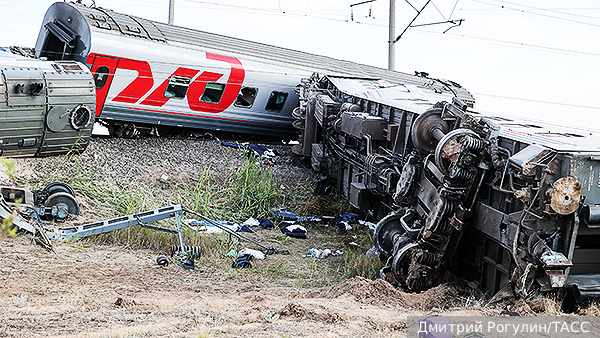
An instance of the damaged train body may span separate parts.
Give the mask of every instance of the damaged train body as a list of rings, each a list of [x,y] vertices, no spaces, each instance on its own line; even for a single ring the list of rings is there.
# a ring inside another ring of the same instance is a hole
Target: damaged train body
[[[300,87],[300,106],[294,113],[301,136],[296,152],[311,157],[313,168],[324,174],[317,187],[317,192],[333,187],[348,199],[353,206],[369,213],[379,221],[374,234],[374,244],[384,265],[381,276],[398,282],[405,290],[417,292],[436,286],[448,268],[483,288],[495,293],[509,282],[517,294],[526,295],[532,290],[555,291],[575,296],[600,296],[600,137],[598,133],[582,132],[477,111],[454,96],[408,85],[398,85],[372,78],[354,78],[315,74]]]
[[[88,145],[93,127],[95,111],[95,91],[91,73],[85,65],[74,61],[44,61],[17,55],[8,49],[0,48],[0,156],[19,157],[44,156],[64,154],[70,151],[83,151]]]
[[[408,83],[435,89],[442,92],[453,92],[466,101],[470,97],[467,91],[454,83],[410,75],[360,64],[191,29],[148,20],[98,7],[89,7],[75,3],[56,2],[48,9],[44,18],[35,48],[36,56],[56,60],[72,60],[86,63],[94,75],[97,93],[96,118],[107,126],[112,135],[128,137],[138,133],[161,134],[161,130],[173,128],[196,129],[225,132],[227,137],[232,134],[275,139],[293,139],[297,137],[293,122],[292,111],[298,104],[298,95],[294,90],[301,80],[316,71],[355,76],[381,77],[393,82]]]

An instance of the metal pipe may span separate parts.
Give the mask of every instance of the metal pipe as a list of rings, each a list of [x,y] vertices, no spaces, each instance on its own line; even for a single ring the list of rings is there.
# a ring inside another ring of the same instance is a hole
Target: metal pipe
[[[169,25],[173,25],[174,23],[174,15],[175,3],[174,5],[175,0],[169,0],[169,10],[168,23]]]
[[[185,248],[181,228],[179,215],[177,212],[175,215],[176,219],[178,235],[181,249],[183,251]]]
[[[395,70],[395,12],[395,0],[390,0],[389,21],[389,28],[388,51],[388,70]]]

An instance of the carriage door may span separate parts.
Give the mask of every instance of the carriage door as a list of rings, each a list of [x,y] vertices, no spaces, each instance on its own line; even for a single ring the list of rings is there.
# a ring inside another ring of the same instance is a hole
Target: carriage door
[[[88,59],[88,65],[90,62],[89,58],[93,58],[92,62],[91,71],[94,77],[96,92],[96,117],[100,116],[108,94],[117,66],[119,59],[110,57],[94,55],[95,56],[90,55]]]

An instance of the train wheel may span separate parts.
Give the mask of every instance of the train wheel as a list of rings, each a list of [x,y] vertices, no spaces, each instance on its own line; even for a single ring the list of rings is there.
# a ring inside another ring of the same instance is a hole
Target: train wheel
[[[379,221],[374,232],[374,236],[373,238],[375,247],[380,254],[381,261],[387,260],[387,258],[393,255],[396,241],[405,233],[404,229],[400,223],[401,213],[397,214],[391,214]]]
[[[408,276],[408,271],[411,263],[410,254],[411,250],[419,244],[412,242],[407,244],[406,244],[399,250],[395,253],[391,269],[393,274],[397,281],[402,285],[409,287],[406,283]],[[421,291],[422,288],[410,288],[414,291]]]
[[[438,143],[438,139],[434,135],[434,131],[438,130],[444,134],[448,133],[449,127],[447,122],[442,119],[442,109],[433,108],[419,115],[411,127],[411,139],[414,146],[421,151],[425,153],[430,153],[434,151]]]
[[[67,193],[73,196],[75,196],[74,190],[67,184],[63,182],[57,181],[49,184],[41,191],[45,193],[49,196],[54,194],[58,192],[62,192]]]
[[[123,125],[119,124],[110,123],[106,126],[109,131],[110,136],[115,137],[121,137],[123,132]]]
[[[462,147],[462,144],[458,142],[461,137],[468,135],[479,138],[475,132],[467,129],[456,129],[448,133],[440,140],[435,149],[435,163],[437,167],[444,175],[449,175],[451,167],[456,161]]]
[[[571,313],[576,312],[578,308],[580,303],[580,293],[579,289],[575,286],[569,286],[561,289],[557,292],[556,297],[557,303],[561,305],[561,310],[566,313]]]
[[[123,125],[122,137],[127,138],[133,138],[138,135],[139,132],[138,131],[134,123],[127,123]]]
[[[57,192],[47,198],[45,205],[46,207],[61,206],[66,208],[69,214],[78,215],[79,211],[79,205],[76,199],[71,195],[67,193],[63,192]]]

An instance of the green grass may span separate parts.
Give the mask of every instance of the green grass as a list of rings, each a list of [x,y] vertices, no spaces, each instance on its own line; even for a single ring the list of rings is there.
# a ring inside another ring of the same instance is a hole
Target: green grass
[[[25,180],[26,186],[40,188],[54,181],[61,181],[70,185],[78,196],[84,197],[81,214],[91,220],[103,220],[164,207],[168,201],[181,204],[206,217],[216,220],[228,220],[240,223],[251,217],[267,217],[277,224],[269,212],[270,209],[284,207],[294,211],[297,215],[318,216],[351,211],[349,204],[340,195],[316,196],[312,194],[315,176],[300,182],[286,182],[285,188],[277,178],[276,167],[260,165],[253,156],[242,154],[244,161],[234,169],[220,173],[219,180],[212,179],[212,167],[201,168],[200,178],[188,185],[174,182],[157,188],[159,196],[148,187],[136,186],[136,181],[125,187],[118,187],[107,182],[90,178],[79,165],[78,155],[73,155],[65,160],[75,164],[75,171],[69,177],[47,177]],[[255,245],[245,242],[240,243],[235,237],[228,234],[205,234],[184,226],[182,221],[182,231],[185,245],[200,247],[204,255],[196,264],[219,268],[232,278],[248,275],[267,280],[289,279],[301,286],[321,286],[334,284],[354,276],[361,276],[372,279],[377,278],[380,265],[379,260],[365,257],[361,254],[373,245],[368,230],[358,224],[352,232],[342,232],[334,228],[316,224],[307,225],[310,241],[291,239],[276,229],[269,233],[263,233],[262,244],[292,251],[292,256],[271,255],[267,261],[256,262],[256,269],[250,270],[230,269],[231,259],[223,256],[232,249],[238,250]],[[170,254],[170,245],[179,243],[177,235],[134,226],[130,228],[103,234],[85,239],[85,243],[101,244],[106,243],[125,245],[130,249],[148,248],[164,254]],[[342,257],[331,257],[321,260],[301,257],[311,246],[333,249],[340,249],[345,252]],[[333,241],[336,237],[354,235],[344,240],[358,242],[361,250],[352,251]],[[175,218],[153,223],[153,225],[176,229]],[[189,217],[196,218],[192,215],[184,214],[181,219]]]

